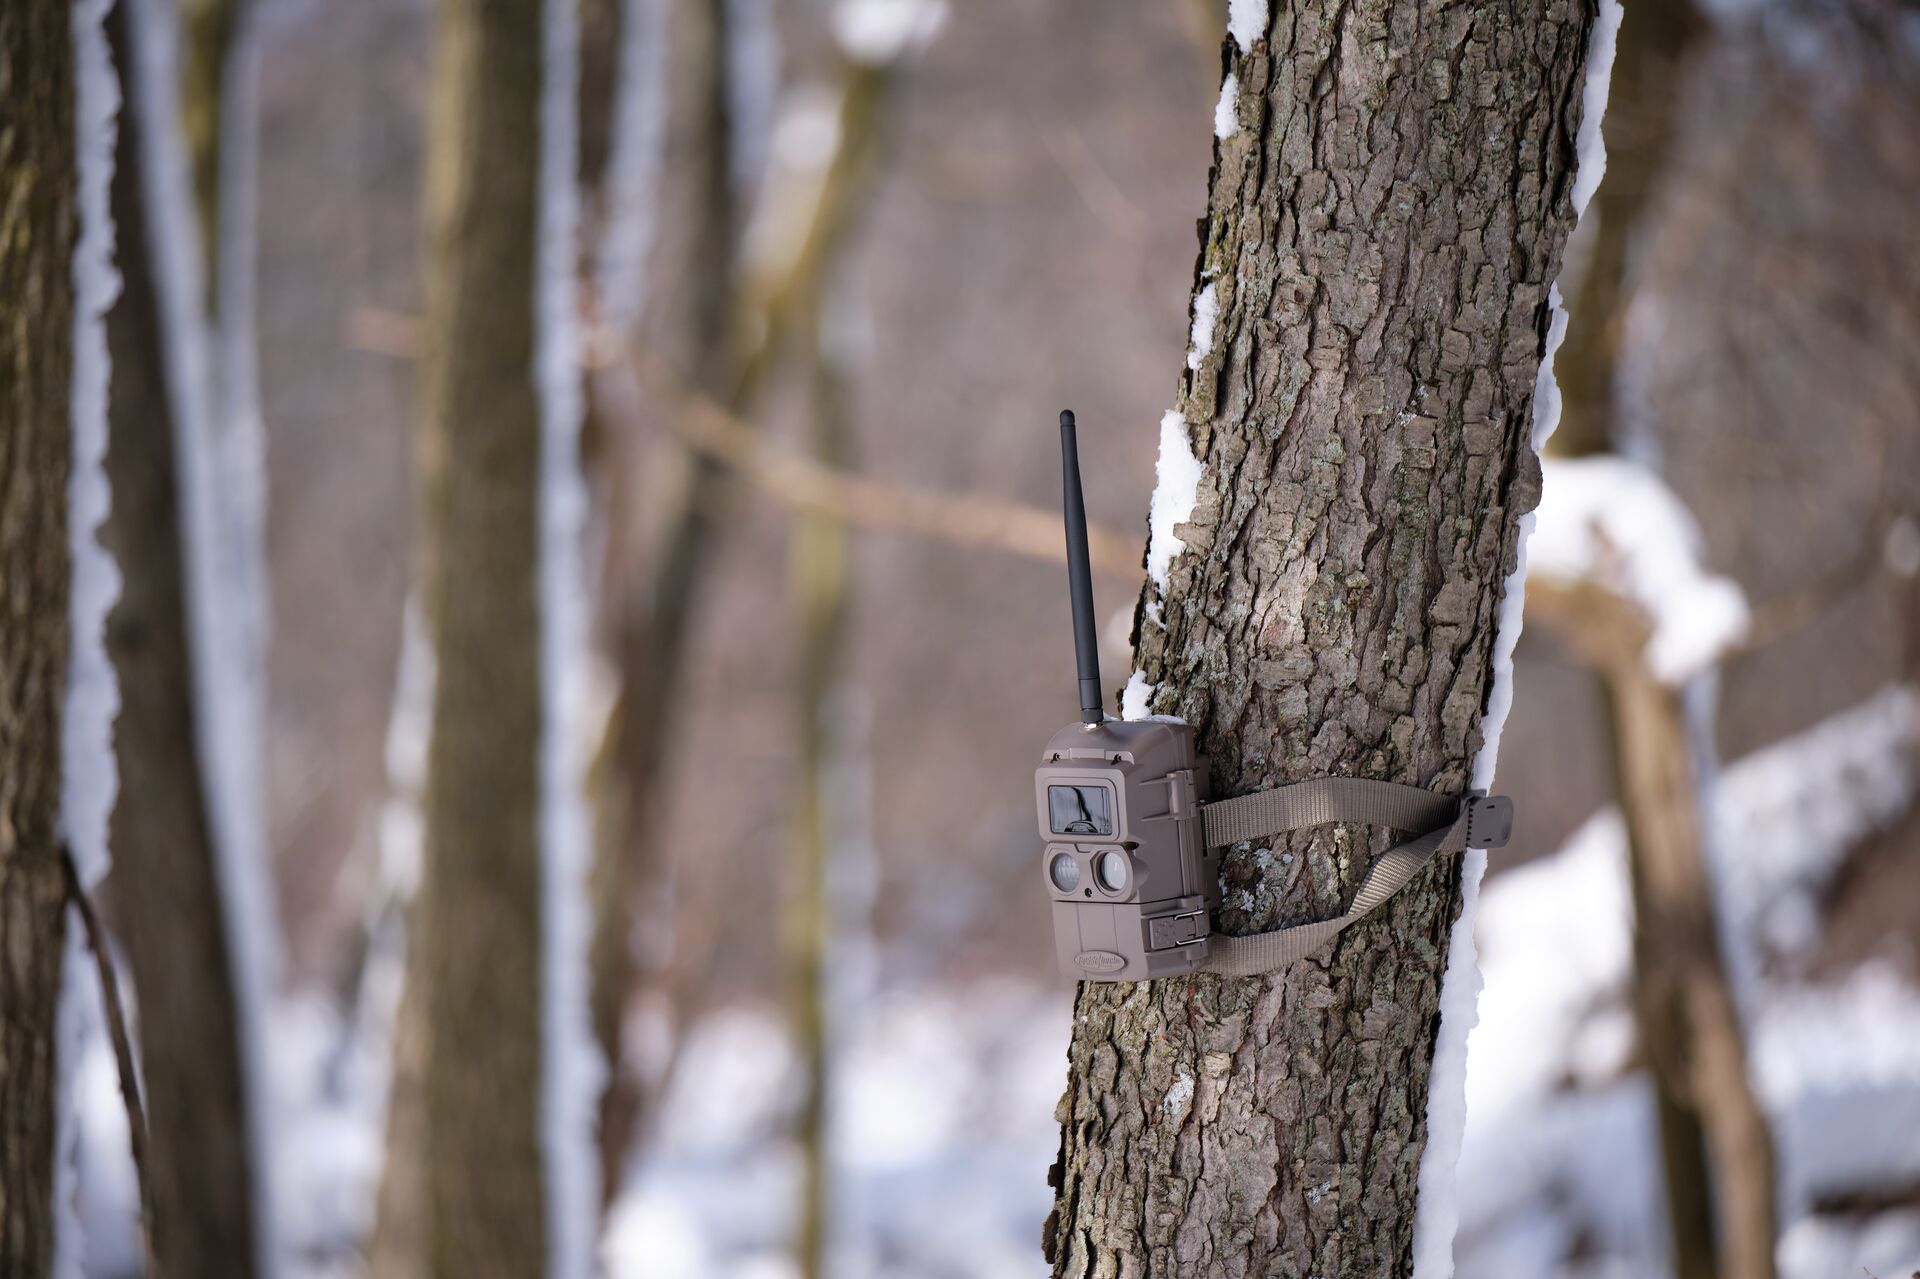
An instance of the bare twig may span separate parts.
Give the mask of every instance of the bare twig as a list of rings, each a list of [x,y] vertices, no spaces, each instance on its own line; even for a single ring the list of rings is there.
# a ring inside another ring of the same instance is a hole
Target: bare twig
[[[942,493],[856,476],[771,446],[751,426],[654,355],[632,347],[601,329],[590,335],[589,363],[602,370],[625,370],[635,384],[668,397],[681,412],[666,415],[674,432],[687,447],[730,466],[790,508],[830,515],[859,526],[894,530],[960,546],[994,550],[1053,563],[1064,563],[1064,541],[1058,514],[1035,506],[970,495]],[[357,349],[404,358],[418,357],[417,317],[364,307],[349,320],[348,342]],[[1138,579],[1142,575],[1140,539],[1098,525],[1088,529],[1092,568],[1118,578]]]
[[[904,532],[964,547],[990,549],[1054,563],[1065,563],[1064,539],[1058,514],[1035,506],[969,495],[941,493],[861,477],[773,447],[747,424],[689,384],[657,357],[631,348],[617,348],[611,357],[639,382],[671,398],[681,411],[666,415],[678,437],[690,448],[724,462],[755,482],[763,491],[794,508],[833,516],[855,525]],[[1138,579],[1142,574],[1140,540],[1097,526],[1088,531],[1093,569],[1118,577]]]
[[[142,1206],[142,1233],[149,1279],[153,1279],[157,1272],[152,1240],[155,1223],[154,1199],[147,1158],[147,1131],[132,1043],[119,990],[117,974],[103,926],[81,881],[70,848],[63,843],[60,851],[67,895],[82,923],[88,946],[96,965],[106,1023],[115,1054],[129,1131],[129,1144]]]

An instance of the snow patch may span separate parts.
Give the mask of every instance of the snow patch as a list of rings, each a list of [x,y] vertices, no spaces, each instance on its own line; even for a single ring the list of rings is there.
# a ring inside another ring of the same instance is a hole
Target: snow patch
[[[1144,673],[1137,670],[1131,674],[1121,694],[1121,716],[1123,720],[1138,721],[1148,718],[1152,698],[1157,689],[1156,685],[1148,681]]]
[[[588,1026],[588,942],[591,920],[585,885],[589,857],[584,724],[588,695],[590,606],[581,550],[589,502],[579,456],[583,403],[575,269],[578,202],[575,161],[578,33],[571,6],[558,4],[546,7],[541,125],[540,228],[533,297],[537,326],[534,374],[541,407],[540,507],[538,581],[543,719],[539,752],[542,940],[542,1147],[545,1164],[551,1274],[557,1279],[583,1279],[591,1273],[599,1187],[593,1128],[606,1067]]]
[[[84,0],[72,10],[77,82],[76,125],[79,232],[71,267],[74,295],[70,396],[71,461],[66,494],[71,569],[67,687],[62,719],[60,829],[85,887],[94,887],[109,869],[108,825],[119,787],[111,732],[120,702],[115,673],[105,648],[104,625],[122,584],[118,566],[97,540],[110,509],[111,493],[105,467],[110,366],[104,316],[120,292],[109,200],[120,93],[101,26],[106,0]]]
[[[102,24],[108,0],[82,0],[69,10],[75,61],[74,132],[79,230],[70,265],[73,294],[69,419],[70,465],[65,497],[70,564],[67,681],[61,719],[60,790],[57,828],[85,889],[95,888],[109,868],[108,827],[119,784],[111,730],[120,705],[117,681],[105,648],[104,623],[122,585],[117,565],[97,539],[112,502],[105,463],[110,365],[104,318],[122,284],[114,263],[114,231],[109,201],[120,94]],[[74,1083],[91,1039],[99,1037],[98,982],[76,913],[67,909],[55,1033],[54,1244],[51,1273],[59,1279],[77,1279],[86,1263],[86,1232],[76,1208],[81,1113]]]
[[[1211,352],[1219,308],[1216,284],[1208,283],[1194,299],[1189,351],[1187,355],[1187,364],[1190,370],[1198,370],[1201,364]]]
[[[1644,658],[1654,677],[1675,686],[1704,671],[1745,635],[1749,617],[1744,595],[1730,579],[1706,572],[1699,562],[1700,536],[1686,508],[1652,469],[1615,455],[1569,459],[1551,458],[1543,460],[1543,495],[1537,528],[1529,548],[1533,572],[1541,578],[1571,584],[1592,582],[1639,607],[1652,627]]]
[[[1186,420],[1178,410],[1168,410],[1161,419],[1159,450],[1156,467],[1157,483],[1150,503],[1150,538],[1148,554],[1148,576],[1163,593],[1167,589],[1169,568],[1174,558],[1185,549],[1185,544],[1174,530],[1189,519],[1197,502],[1198,488],[1206,468],[1192,452]]]
[[[1488,886],[1479,924],[1487,987],[1472,1040],[1467,1109],[1472,1119],[1462,1158],[1472,1273],[1560,1273],[1577,1236],[1604,1239],[1608,1262],[1620,1273],[1652,1272],[1665,1256],[1650,1099],[1644,1073],[1629,1073],[1632,909],[1623,823],[1610,807],[1584,823],[1560,852],[1508,872]],[[1826,1226],[1792,1224],[1814,1196],[1920,1177],[1920,1152],[1905,1137],[1920,1120],[1920,993],[1885,966],[1869,966],[1834,984],[1805,984],[1784,965],[1754,975],[1747,1027],[1756,1086],[1775,1121],[1787,1234]],[[1783,897],[1814,893],[1860,837],[1903,814],[1912,785],[1915,693],[1898,687],[1726,768],[1707,814],[1711,849],[1729,849],[1710,866],[1737,952],[1755,947],[1771,910]],[[1786,1271],[1806,1276],[1856,1271],[1842,1255],[1835,1264]]]
[[[937,36],[948,16],[946,0],[839,0],[832,13],[831,24],[835,39],[846,54],[857,61],[873,65],[890,63],[906,53],[922,50]]]
[[[1615,54],[1617,35],[1624,13],[1620,0],[1601,0],[1589,44],[1581,121],[1576,138],[1576,168],[1571,198],[1575,216],[1582,214],[1604,176],[1606,161],[1602,124],[1609,97],[1612,66]]]
[[[1269,21],[1269,9],[1268,0],[1229,0],[1228,29],[1242,54],[1250,52],[1255,42],[1264,37]]]
[[[1214,114],[1214,131],[1216,138],[1224,140],[1233,136],[1239,131],[1237,108],[1238,79],[1236,75],[1229,72],[1222,83]]]
[[[667,0],[625,0],[622,28],[624,36],[619,58],[615,132],[604,189],[606,208],[599,234],[596,288],[601,315],[614,334],[625,333],[637,322],[644,306],[648,259],[657,227],[656,190],[664,157],[667,117]]]

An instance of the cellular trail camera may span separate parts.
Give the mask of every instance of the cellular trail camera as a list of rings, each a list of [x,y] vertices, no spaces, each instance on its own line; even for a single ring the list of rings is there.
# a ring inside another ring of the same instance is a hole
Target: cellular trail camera
[[[1511,832],[1512,801],[1475,792],[1460,796],[1374,779],[1320,776],[1209,804],[1206,761],[1197,755],[1195,729],[1176,720],[1114,721],[1103,715],[1087,536],[1073,414],[1060,417],[1067,554],[1082,720],[1053,734],[1036,775],[1035,791],[1044,850],[1039,867],[1051,899],[1058,964],[1065,975],[1088,980],[1133,981],[1207,971],[1240,976],[1271,972],[1328,946],[1343,930],[1385,903],[1435,855],[1502,846]],[[1212,934],[1210,914],[1219,901],[1217,847],[1330,822],[1366,823],[1409,832],[1415,837],[1376,856],[1342,915],[1242,937]]]
[[[1050,893],[1058,963],[1066,975],[1103,980],[1141,980],[1196,971],[1205,961],[1212,909],[1219,900],[1218,864],[1206,849],[1200,808],[1207,798],[1207,770],[1191,726],[1169,720],[1117,721],[1104,715],[1086,527],[1073,413],[1060,414],[1066,539],[1082,720],[1054,733],[1035,778],[1039,825],[1046,846],[1040,869]]]

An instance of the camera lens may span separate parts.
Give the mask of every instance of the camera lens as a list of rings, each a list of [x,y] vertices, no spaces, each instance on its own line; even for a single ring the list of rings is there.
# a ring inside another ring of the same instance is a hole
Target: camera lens
[[[1049,864],[1049,877],[1054,886],[1063,893],[1070,893],[1078,886],[1080,875],[1078,864],[1071,854],[1065,852],[1054,855]]]
[[[1128,863],[1125,854],[1117,851],[1108,851],[1099,855],[1095,862],[1095,877],[1102,889],[1108,892],[1118,893],[1125,887],[1128,870]]]

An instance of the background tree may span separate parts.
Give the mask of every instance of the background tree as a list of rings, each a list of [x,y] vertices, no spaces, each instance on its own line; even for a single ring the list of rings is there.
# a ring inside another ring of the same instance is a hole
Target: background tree
[[[55,1025],[65,947],[66,889],[55,826],[60,798],[61,718],[67,680],[69,578],[67,479],[71,457],[72,255],[75,242],[75,62],[70,5],[52,0],[35,0],[0,9],[0,85],[5,85],[5,119],[0,124],[0,414],[0,779],[0,1076],[0,1275],[38,1278],[50,1270],[54,1233],[53,1158],[56,1074]]]
[[[544,45],[540,0],[443,0],[438,7],[427,146],[425,312],[417,406],[423,599],[437,670],[424,803],[425,853],[410,945],[399,1079],[396,1086],[376,1269],[393,1274],[536,1276],[547,1268],[547,1238],[539,1104],[542,1045],[538,746],[542,728],[536,583],[541,412],[533,379],[536,326],[534,307]]]
[[[112,364],[108,464],[115,497],[102,539],[123,569],[123,589],[108,621],[107,643],[123,696],[114,736],[121,783],[111,825],[116,933],[125,945],[140,1008],[140,1050],[150,1132],[148,1167],[157,1203],[152,1244],[161,1273],[252,1275],[258,1258],[247,1092],[258,1084],[244,1077],[227,920],[202,769],[203,745],[194,706],[195,674],[189,647],[177,424],[168,380],[167,336],[156,261],[159,243],[150,205],[147,142],[174,124],[144,119],[148,101],[173,102],[172,86],[142,86],[131,0],[120,0],[106,18],[114,59],[126,82],[111,194],[123,291],[106,318]]]
[[[1138,667],[1157,689],[1149,707],[1197,724],[1217,796],[1324,773],[1369,776],[1456,793],[1468,788],[1494,671],[1494,619],[1516,559],[1516,519],[1538,502],[1538,466],[1530,445],[1534,392],[1549,327],[1548,292],[1574,219],[1571,190],[1589,36],[1598,7],[1516,0],[1435,14],[1401,0],[1373,0],[1345,8],[1236,6],[1195,288],[1218,309],[1196,337],[1164,448],[1155,535],[1186,513],[1172,465],[1187,446],[1203,465],[1189,514],[1154,551],[1174,554],[1164,588],[1149,584],[1136,623]],[[1057,1273],[1405,1275],[1411,1267],[1413,1212],[1450,927],[1460,908],[1460,861],[1444,859],[1326,953],[1267,977],[1080,986],[1045,1250]],[[1218,926],[1238,934],[1338,913],[1370,860],[1366,835],[1344,826],[1229,852]]]
[[[1656,675],[1648,656],[1652,630],[1643,604],[1593,578],[1562,582],[1544,565],[1532,612],[1591,666],[1601,680],[1614,782],[1624,820],[1634,906],[1633,1007],[1639,1039],[1652,1079],[1674,1273],[1682,1279],[1709,1279],[1717,1273],[1762,1279],[1775,1273],[1775,1163],[1770,1125],[1751,1081],[1739,1008],[1722,951],[1704,844],[1707,818],[1693,740],[1700,717],[1689,710],[1687,683]],[[1620,28],[1609,99],[1607,173],[1595,196],[1587,252],[1555,372],[1563,397],[1562,423],[1549,444],[1556,459],[1614,455],[1625,438],[1622,343],[1644,253],[1648,214],[1675,138],[1682,61],[1704,25],[1691,3],[1631,6]],[[1675,544],[1662,552],[1677,561],[1692,561],[1695,548]]]

